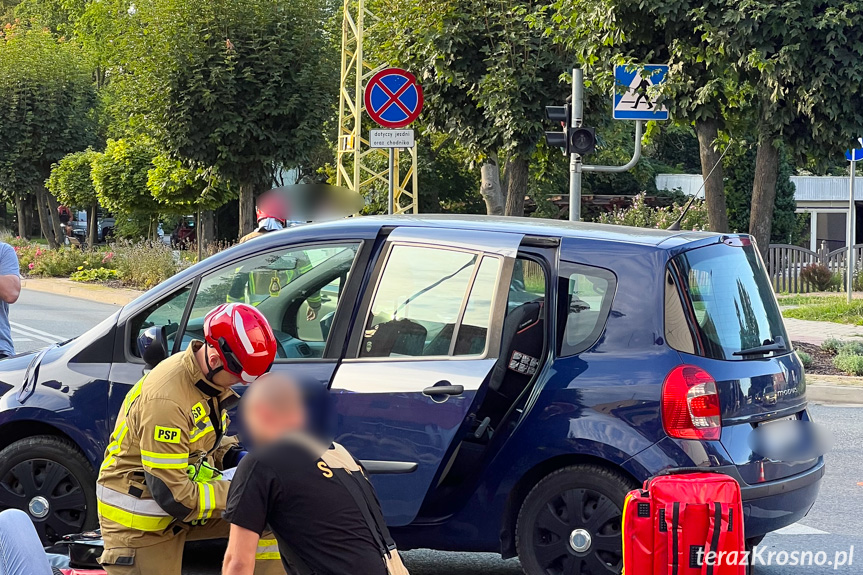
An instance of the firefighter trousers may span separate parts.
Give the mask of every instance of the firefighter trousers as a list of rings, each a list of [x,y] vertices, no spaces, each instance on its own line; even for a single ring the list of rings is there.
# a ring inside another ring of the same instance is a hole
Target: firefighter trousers
[[[151,546],[135,548],[116,546],[107,537],[105,541],[105,550],[101,558],[103,567],[109,575],[181,575],[184,545],[188,541],[198,541],[227,538],[229,534],[230,524],[222,519],[212,519],[202,526],[182,525],[175,535]],[[279,553],[276,540],[271,533],[265,532],[259,542],[256,556],[255,575],[286,575]]]

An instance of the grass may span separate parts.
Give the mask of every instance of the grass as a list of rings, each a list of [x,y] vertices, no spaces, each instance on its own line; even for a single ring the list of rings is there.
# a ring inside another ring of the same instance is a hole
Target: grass
[[[829,304],[847,302],[846,296],[824,296],[800,294],[786,295],[781,295],[777,294],[777,301],[780,306],[799,306],[815,304]]]
[[[819,303],[803,304],[799,307],[783,310],[783,317],[815,321],[823,321],[855,325],[863,325],[863,300],[854,300],[849,304],[841,298],[820,298]]]

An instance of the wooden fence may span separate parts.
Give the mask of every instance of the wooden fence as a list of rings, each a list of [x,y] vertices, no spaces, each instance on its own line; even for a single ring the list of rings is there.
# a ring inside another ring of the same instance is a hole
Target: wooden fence
[[[807,266],[815,264],[824,266],[835,276],[839,277],[837,288],[844,290],[847,276],[846,271],[847,248],[842,248],[830,251],[823,243],[818,251],[814,251],[798,246],[783,244],[770,244],[769,249],[767,267],[774,290],[780,293],[805,293],[819,289],[801,276],[802,270]],[[855,270],[863,269],[863,244],[855,244],[854,248],[855,254]]]

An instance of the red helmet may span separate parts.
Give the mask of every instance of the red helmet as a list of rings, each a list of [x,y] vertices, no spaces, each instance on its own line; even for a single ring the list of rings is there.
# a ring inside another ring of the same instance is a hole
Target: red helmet
[[[238,377],[246,384],[251,383],[270,369],[276,355],[277,343],[272,330],[266,318],[254,307],[239,303],[225,303],[208,312],[204,320],[204,338],[208,344],[215,348],[221,359],[224,370]]]
[[[266,193],[259,198],[256,210],[256,221],[259,222],[263,219],[270,218],[279,220],[284,226],[289,218],[289,210],[283,198],[275,194],[270,193]]]

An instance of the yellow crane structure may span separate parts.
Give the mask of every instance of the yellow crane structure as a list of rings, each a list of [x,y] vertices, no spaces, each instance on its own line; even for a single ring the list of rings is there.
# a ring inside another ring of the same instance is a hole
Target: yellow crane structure
[[[363,117],[365,112],[364,91],[369,79],[386,65],[366,62],[363,46],[365,34],[379,24],[379,19],[367,6],[366,0],[344,0],[339,97],[336,185],[346,187],[365,197],[365,193],[373,189],[388,190],[390,174],[387,149],[370,148],[367,134],[363,130]],[[398,149],[394,150],[393,167],[393,213],[418,213],[417,147],[413,146],[406,155]]]

